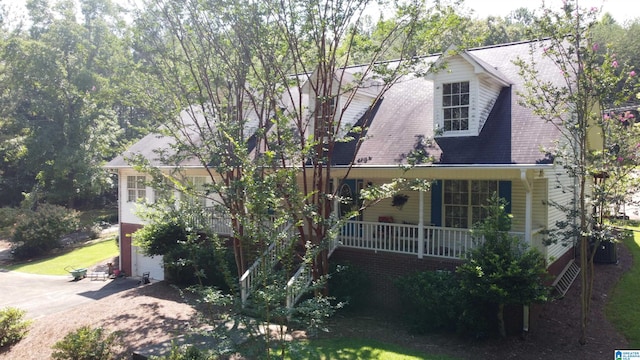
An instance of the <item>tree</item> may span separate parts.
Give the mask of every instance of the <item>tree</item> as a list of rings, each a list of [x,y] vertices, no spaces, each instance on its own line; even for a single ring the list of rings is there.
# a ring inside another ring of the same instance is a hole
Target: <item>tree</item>
[[[546,273],[544,257],[537,249],[533,248],[517,237],[509,234],[511,227],[511,216],[505,212],[505,201],[494,195],[484,208],[487,212],[487,217],[473,228],[474,237],[480,244],[468,253],[469,259],[459,266],[456,272],[459,276],[462,293],[467,295],[472,299],[477,299],[481,302],[496,305],[496,318],[500,335],[506,337],[506,330],[504,318],[504,311],[505,305],[515,304],[522,305],[529,305],[533,303],[546,301],[549,289],[543,284]]]
[[[245,230],[253,225],[242,222],[272,212],[296,225],[302,244],[309,242],[315,249],[327,241],[332,218],[331,207],[338,187],[331,188],[331,172],[334,145],[341,140],[341,130],[351,125],[342,122],[357,89],[377,82],[382,90],[372,105],[414,64],[414,36],[425,5],[419,2],[400,8],[396,20],[362,66],[351,76],[341,70],[348,64],[357,26],[368,1],[349,2],[335,1],[306,2],[293,0],[276,5],[267,2],[243,3],[212,3],[160,1],[151,2],[138,21],[140,32],[138,53],[148,66],[150,77],[147,81],[165,90],[158,103],[171,104],[159,108],[158,116],[166,120],[166,133],[177,141],[173,164],[191,156],[208,169],[212,181],[207,190],[232,217],[238,274],[242,274],[256,255],[246,253],[252,245],[242,239],[255,236]],[[377,64],[389,46],[394,46],[401,57],[392,68]],[[327,272],[326,252],[321,251],[313,263],[319,277]],[[351,129],[351,139],[358,145],[367,126],[366,115],[362,127]],[[303,102],[302,87],[310,87],[309,104]],[[252,191],[272,195],[277,200],[267,200]],[[340,107],[335,106],[339,96],[344,99]],[[296,175],[304,180],[296,182]]]
[[[284,250],[278,254],[285,282],[301,264],[308,265],[313,276],[317,295],[327,295],[327,288],[320,285],[328,273],[328,250],[340,220],[333,214],[332,207],[340,198],[332,171],[335,145],[343,141],[351,141],[357,148],[364,139],[370,117],[367,111],[361,120],[361,126],[345,123],[348,110],[358,89],[375,85],[381,90],[370,105],[374,107],[388,89],[417,62],[415,37],[418,21],[429,13],[425,3],[417,1],[398,9],[398,14],[367,58],[365,63],[349,73],[343,69],[350,64],[356,29],[369,0],[349,1],[335,0],[307,1],[291,0],[275,3],[269,1],[239,2],[161,1],[150,1],[136,21],[139,30],[138,55],[148,71],[148,83],[161,90],[153,100],[157,105],[157,116],[166,121],[163,133],[171,137],[175,144],[171,150],[163,154],[165,163],[177,165],[172,170],[158,171],[143,165],[140,170],[153,174],[154,180],[169,179],[170,186],[216,202],[216,211],[230,215],[233,231],[232,241],[239,278],[270,244],[279,244]],[[194,159],[206,169],[211,182],[201,189],[184,187],[179,180],[184,174],[180,166],[187,159]],[[392,45],[399,59],[390,66],[380,62]],[[288,234],[283,239],[281,228],[288,223],[295,232],[295,237]],[[360,209],[349,209],[342,220],[354,215]],[[274,299],[282,296],[281,287],[274,287],[278,292]],[[271,278],[265,278],[264,284],[272,287]]]
[[[140,132],[135,126],[147,127],[139,120],[145,109],[132,93],[138,92],[133,60],[127,44],[127,28],[121,19],[122,11],[108,0],[61,1],[51,8],[45,1],[28,1],[27,7],[32,22],[27,31],[18,26],[8,35],[2,49],[3,71],[0,81],[5,91],[1,94],[2,130],[10,135],[1,142],[3,181],[1,191],[4,204],[15,205],[21,200],[21,193],[33,193],[38,199],[74,207],[90,203],[104,192],[112,188],[111,179],[102,167],[105,161],[117,155],[127,141],[126,136],[139,136]],[[78,21],[76,5],[80,6],[82,21]]]
[[[520,61],[521,74],[527,81],[523,102],[543,119],[555,125],[562,137],[555,152],[555,160],[575,182],[564,190],[574,195],[574,202],[570,204],[549,204],[565,210],[566,220],[558,223],[553,240],[571,244],[577,239],[581,269],[581,331],[580,343],[586,343],[586,329],[588,325],[593,278],[593,251],[607,232],[597,214],[607,207],[611,195],[616,187],[620,186],[618,173],[631,171],[637,164],[638,127],[632,113],[615,111],[632,99],[636,91],[635,73],[620,63],[606,45],[594,42],[593,35],[597,9],[580,9],[568,1],[558,13],[543,8],[543,15],[534,23],[540,38],[549,37],[544,41],[540,41],[533,53],[542,50],[543,58],[533,58]],[[554,83],[533,68],[532,63],[550,60],[561,74],[564,81]],[[607,181],[593,181],[599,178]]]

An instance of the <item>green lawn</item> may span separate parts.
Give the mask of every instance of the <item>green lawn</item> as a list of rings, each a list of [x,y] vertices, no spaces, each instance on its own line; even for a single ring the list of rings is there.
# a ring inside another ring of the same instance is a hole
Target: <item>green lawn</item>
[[[12,265],[7,267],[8,270],[34,274],[51,275],[66,275],[70,274],[64,268],[70,266],[77,268],[87,268],[100,262],[118,255],[118,248],[116,243],[112,237],[108,239],[91,244],[54,257],[36,260],[30,262]]]
[[[397,345],[384,343],[368,339],[346,338],[332,339],[312,340],[307,343],[308,345],[297,351],[292,350],[287,358],[291,360],[306,359],[334,360],[341,359],[347,360],[368,359],[377,360],[455,360],[458,358],[442,355],[437,355],[421,353],[413,350],[409,350]]]
[[[630,251],[634,260],[632,267],[621,279],[614,289],[606,308],[606,316],[611,322],[626,338],[629,342],[629,347],[633,349],[640,348],[640,315],[640,307],[638,301],[640,294],[640,264],[637,259],[640,259],[640,227],[637,226],[633,228],[633,237],[630,236],[623,240],[625,244]]]

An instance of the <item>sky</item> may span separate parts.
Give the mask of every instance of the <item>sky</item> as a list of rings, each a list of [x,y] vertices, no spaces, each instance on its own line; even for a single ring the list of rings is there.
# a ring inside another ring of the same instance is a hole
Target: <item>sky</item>
[[[484,18],[491,15],[496,16],[505,16],[514,10],[523,7],[533,10],[539,9],[543,0],[464,0],[466,7],[474,10],[474,16],[480,18]],[[602,14],[609,12],[618,23],[622,24],[626,21],[640,17],[640,1],[636,0],[578,0],[578,4],[581,8],[602,7]],[[562,0],[545,0],[545,6],[553,10],[559,10],[562,5]]]
[[[484,18],[491,15],[496,16],[506,16],[517,8],[524,7],[533,10],[539,9],[543,0],[464,0],[464,4],[467,9],[472,9],[475,17]],[[622,24],[626,21],[640,17],[640,0],[578,0],[579,6],[585,8],[598,7],[602,7],[602,13],[609,12],[618,23]],[[8,5],[13,10],[20,9],[24,9],[25,0],[0,0],[0,4]],[[544,0],[546,5],[553,10],[559,10],[563,0]],[[136,2],[138,0],[114,0],[122,4],[129,5]],[[52,3],[56,0],[48,0]]]

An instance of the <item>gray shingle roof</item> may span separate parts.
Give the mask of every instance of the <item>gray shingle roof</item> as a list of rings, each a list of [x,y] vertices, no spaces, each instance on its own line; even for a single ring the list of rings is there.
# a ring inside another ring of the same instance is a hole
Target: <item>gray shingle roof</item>
[[[387,92],[372,120],[365,140],[356,156],[356,164],[365,164],[369,166],[387,166],[406,162],[407,155],[418,147],[422,147],[433,159],[434,164],[445,165],[494,164],[499,165],[510,164],[531,165],[551,162],[550,158],[540,150],[552,147],[559,136],[557,129],[534,115],[531,111],[518,103],[519,92],[523,91],[523,81],[518,73],[518,68],[513,62],[520,57],[525,60],[529,57],[530,42],[503,45],[469,50],[469,54],[482,61],[481,66],[490,66],[502,77],[510,80],[512,86],[503,88],[479,136],[451,137],[434,137],[433,102],[433,84],[424,78],[405,78]],[[345,145],[338,145],[335,164],[346,165],[349,158],[344,152],[348,151]],[[553,64],[536,59],[543,68],[542,73],[549,77],[560,74]],[[425,145],[424,139],[435,139],[430,145]]]
[[[511,164],[530,165],[550,162],[549,157],[541,152],[541,148],[552,147],[559,134],[555,127],[543,121],[518,103],[519,92],[524,91],[523,82],[513,61],[519,58],[529,59],[530,43],[524,42],[468,50],[467,54],[495,76],[509,80],[512,86],[503,88],[479,136],[463,137],[436,137],[434,141],[426,141],[434,138],[433,99],[433,83],[422,77],[406,76],[390,89],[371,112],[373,116],[364,141],[356,155],[354,143],[339,143],[335,144],[334,165],[346,165],[354,158],[356,165],[377,166],[390,166],[405,163],[409,154],[417,149],[423,149],[434,159],[433,164],[444,165],[494,164],[498,165]],[[130,148],[126,153],[112,160],[106,167],[127,167],[126,154],[139,153],[151,160],[152,164],[160,166],[152,149],[169,147],[174,141],[155,135],[148,135]],[[538,65],[542,75],[550,79],[560,77],[560,72],[554,65],[538,58]],[[197,160],[185,160],[182,166],[197,166]],[[438,57],[428,57],[424,61],[433,62]]]

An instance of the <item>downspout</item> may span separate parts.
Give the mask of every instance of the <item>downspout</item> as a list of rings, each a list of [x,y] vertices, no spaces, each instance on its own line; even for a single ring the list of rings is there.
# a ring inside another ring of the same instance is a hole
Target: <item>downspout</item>
[[[523,185],[526,193],[525,206],[525,240],[531,247],[532,243],[531,235],[532,223],[532,193],[533,187],[527,178],[525,169],[521,169],[520,174],[520,178]],[[529,323],[530,317],[529,310],[530,310],[528,305],[523,305],[523,326],[522,330],[524,334],[528,333],[529,329]]]
[[[122,269],[122,263],[123,259],[122,252],[123,247],[122,246],[122,240],[125,235],[122,231],[122,202],[124,198],[122,192],[126,185],[122,186],[121,182],[123,178],[121,175],[121,169],[118,169],[116,175],[117,173],[117,180],[118,188],[117,192],[118,196],[118,240],[118,248],[119,252],[118,261],[118,265],[117,269]]]
[[[532,193],[533,187],[527,178],[526,171],[525,169],[521,169],[520,178],[522,182],[525,189],[526,194],[525,205],[525,241],[530,245],[532,245],[531,233],[532,229]]]

